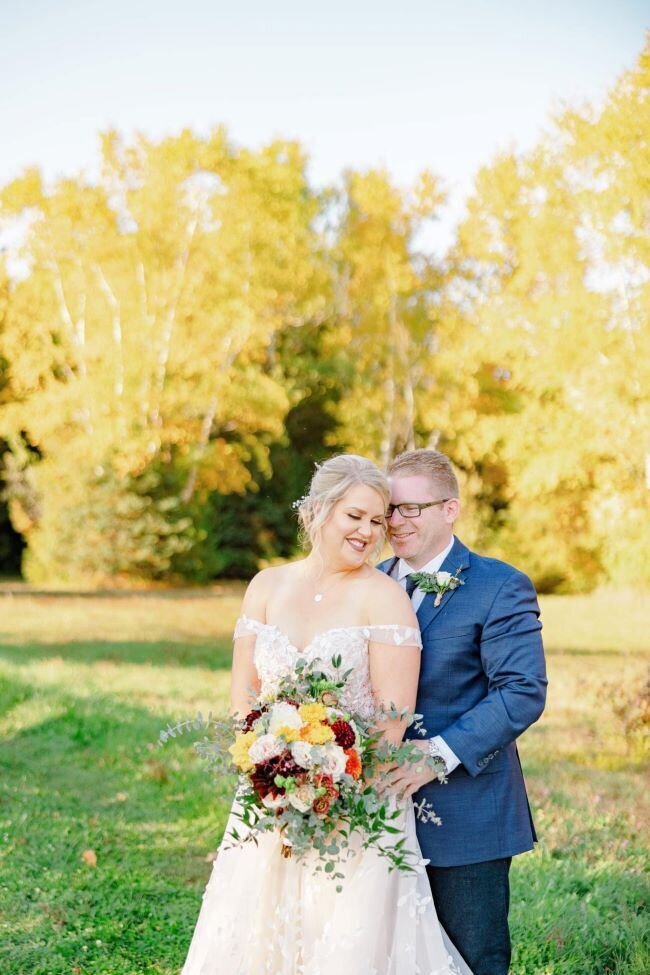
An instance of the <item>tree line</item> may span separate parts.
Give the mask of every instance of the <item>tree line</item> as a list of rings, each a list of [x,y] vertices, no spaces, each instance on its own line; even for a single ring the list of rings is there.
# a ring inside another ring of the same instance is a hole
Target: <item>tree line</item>
[[[0,189],[0,220],[20,233],[20,242],[0,259],[0,568],[21,559],[24,576],[34,582],[94,583],[246,577],[262,565],[295,552],[296,526],[290,503],[304,492],[314,462],[348,449],[386,464],[400,449],[431,445],[450,454],[460,473],[465,503],[462,538],[522,566],[544,591],[580,591],[606,581],[621,585],[650,583],[650,531],[647,513],[650,443],[647,391],[650,387],[650,43],[636,65],[618,81],[601,107],[564,111],[530,152],[501,154],[480,170],[455,240],[442,259],[426,252],[426,227],[444,204],[444,188],[431,171],[403,189],[384,170],[347,171],[336,185],[315,188],[308,180],[306,155],[299,143],[277,140],[257,150],[234,145],[222,128],[202,138],[189,131],[158,141],[105,132],[97,177],[69,177],[48,186],[35,168]]]

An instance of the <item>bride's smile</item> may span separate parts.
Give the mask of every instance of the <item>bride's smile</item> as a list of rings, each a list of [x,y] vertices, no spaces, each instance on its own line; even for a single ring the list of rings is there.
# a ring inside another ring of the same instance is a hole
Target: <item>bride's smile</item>
[[[367,542],[363,541],[362,539],[352,538],[348,538],[349,544],[356,550],[354,551],[364,552],[367,546]]]
[[[323,560],[328,570],[352,570],[361,566],[373,554],[384,534],[385,512],[382,498],[374,489],[366,485],[355,485],[349,489],[341,500],[336,503],[321,529],[317,555]]]

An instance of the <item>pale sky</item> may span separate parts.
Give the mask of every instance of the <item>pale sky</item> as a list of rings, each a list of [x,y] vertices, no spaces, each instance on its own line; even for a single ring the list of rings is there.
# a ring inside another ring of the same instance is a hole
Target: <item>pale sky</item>
[[[445,243],[476,170],[502,148],[531,146],[548,123],[549,114],[563,103],[599,102],[621,72],[636,62],[650,21],[646,4],[632,0],[455,0],[327,0],[229,0],[0,0],[0,185],[35,163],[51,178],[91,168],[98,155],[98,133],[112,126],[127,134],[138,129],[155,138],[190,127],[201,133],[225,123],[234,142],[255,147],[275,136],[299,139],[311,156],[310,175],[317,184],[335,180],[345,168],[384,165],[400,183],[407,184],[426,166],[442,177],[452,193],[452,204],[438,229],[438,244]]]

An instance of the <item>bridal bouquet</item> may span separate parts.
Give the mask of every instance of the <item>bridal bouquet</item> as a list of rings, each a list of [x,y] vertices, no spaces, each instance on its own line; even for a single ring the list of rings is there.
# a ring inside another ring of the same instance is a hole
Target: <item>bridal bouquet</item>
[[[277,831],[281,855],[303,857],[311,851],[317,853],[315,868],[340,879],[335,867],[347,856],[353,833],[364,848],[372,847],[388,860],[391,868],[414,870],[420,866],[420,858],[404,847],[404,839],[395,839],[402,831],[395,823],[401,813],[394,802],[380,794],[374,784],[383,766],[428,761],[410,740],[391,746],[376,729],[379,722],[389,719],[405,720],[423,735],[418,716],[391,708],[364,718],[345,709],[339,701],[350,672],[340,674],[341,657],[333,657],[330,676],[321,670],[322,662],[299,660],[292,675],[283,679],[274,698],[259,700],[242,721],[220,722],[209,717],[207,723],[217,731],[217,736],[195,743],[199,752],[215,770],[223,770],[229,761],[241,775],[235,814],[246,828],[240,832],[232,828],[229,838],[235,843],[254,841],[262,832]],[[202,724],[188,720],[161,731],[161,741]],[[428,821],[439,822],[431,809],[424,812]]]

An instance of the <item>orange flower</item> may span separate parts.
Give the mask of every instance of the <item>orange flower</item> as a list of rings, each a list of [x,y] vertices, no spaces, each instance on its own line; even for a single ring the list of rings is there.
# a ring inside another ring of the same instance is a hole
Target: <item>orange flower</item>
[[[354,748],[344,750],[347,757],[347,761],[345,769],[345,773],[352,776],[355,779],[359,779],[362,771],[362,765],[360,757],[358,753]]]
[[[315,777],[315,785],[323,794],[317,795],[312,804],[312,811],[321,817],[328,814],[339,795],[339,790],[334,784],[331,776],[324,774],[320,774]]]

